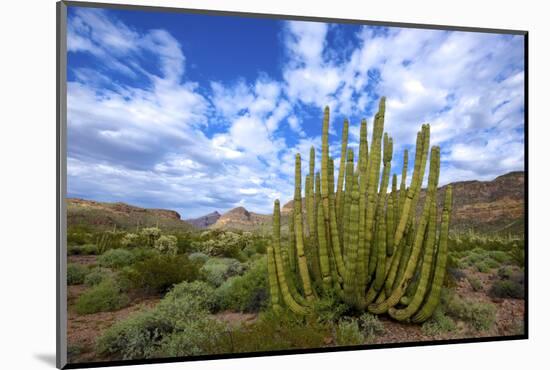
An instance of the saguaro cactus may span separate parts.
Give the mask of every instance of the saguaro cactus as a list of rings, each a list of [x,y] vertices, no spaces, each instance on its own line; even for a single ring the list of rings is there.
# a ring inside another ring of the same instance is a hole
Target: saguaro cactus
[[[435,146],[430,149],[430,126],[425,123],[417,134],[414,163],[410,187],[405,187],[409,165],[408,150],[404,151],[400,187],[396,175],[390,175],[393,156],[393,139],[384,131],[385,111],[385,98],[381,98],[374,120],[370,148],[367,139],[367,121],[361,120],[359,151],[357,157],[348,144],[349,121],[345,119],[342,131],[341,155],[336,184],[334,162],[330,155],[328,139],[330,111],[325,107],[322,128],[321,171],[315,174],[315,149],[311,148],[305,189],[306,217],[303,217],[301,184],[302,180],[300,155],[296,155],[294,207],[289,216],[289,242],[285,249],[280,246],[280,203],[275,201],[273,220],[273,241],[268,250],[268,273],[272,308],[278,311],[283,303],[296,313],[306,316],[312,312],[312,301],[333,290],[348,306],[378,314],[387,312],[395,319],[420,323],[428,319],[439,302],[447,261],[447,243],[452,204],[452,188],[447,187],[441,221],[438,221],[436,200],[440,163],[440,148]],[[420,192],[429,157],[428,185],[420,216],[417,221],[416,215],[420,200]],[[391,176],[391,190],[388,194]]]

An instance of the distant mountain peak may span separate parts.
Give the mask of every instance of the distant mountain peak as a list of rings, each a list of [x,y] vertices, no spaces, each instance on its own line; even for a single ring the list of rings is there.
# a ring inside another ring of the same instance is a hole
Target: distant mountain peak
[[[202,229],[207,228],[216,222],[221,216],[221,215],[217,210],[215,211],[210,213],[199,217],[185,220],[188,223],[198,228]]]

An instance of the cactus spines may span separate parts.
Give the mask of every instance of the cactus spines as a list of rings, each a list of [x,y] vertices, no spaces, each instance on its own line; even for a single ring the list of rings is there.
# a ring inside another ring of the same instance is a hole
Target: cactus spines
[[[329,123],[329,108],[324,109],[320,172],[315,173],[315,148],[310,149],[309,171],[305,178],[305,211],[302,203],[301,157],[296,155],[294,204],[289,221],[289,244],[281,249],[280,242],[280,204],[275,202],[273,220],[273,242],[268,248],[268,266],[271,306],[277,311],[283,303],[294,312],[305,315],[311,312],[313,301],[323,294],[334,291],[339,299],[359,311],[367,310],[376,314],[388,312],[394,319],[422,322],[431,316],[438,303],[447,260],[447,241],[453,191],[448,186],[441,222],[437,218],[436,194],[440,165],[440,148],[435,146],[430,149],[430,125],[424,124],[417,135],[414,163],[409,187],[407,187],[408,151],[404,152],[400,188],[396,174],[391,175],[391,164],[393,156],[393,139],[384,131],[385,101],[382,97],[373,124],[371,147],[368,146],[366,120],[361,120],[359,150],[355,167],[353,150],[348,147],[349,122],[345,120],[342,135],[342,149],[338,173],[335,174],[334,161],[330,156],[328,139]],[[429,162],[428,186],[421,214],[416,222],[416,211],[428,158]]]
[[[452,186],[448,185],[446,191],[443,211],[442,215],[438,249],[432,282],[429,294],[422,308],[412,317],[412,321],[418,323],[425,321],[432,315],[439,302],[441,291],[446,270],[447,256],[447,251],[448,235],[452,205]]]

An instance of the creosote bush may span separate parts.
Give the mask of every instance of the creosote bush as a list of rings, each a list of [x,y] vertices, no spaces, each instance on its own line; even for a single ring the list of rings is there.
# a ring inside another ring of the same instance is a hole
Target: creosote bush
[[[112,273],[109,269],[98,267],[94,267],[96,268],[91,269],[89,273],[85,276],[84,283],[88,286],[94,286],[99,284],[105,280],[112,277]]]
[[[208,313],[214,304],[212,298],[214,292],[213,288],[206,283],[199,281],[189,283],[185,282],[176,285],[161,301],[155,308],[139,312],[122,321],[117,322],[103,333],[98,340],[96,348],[98,353],[111,356],[116,355],[126,359],[145,359],[178,355],[192,355],[214,353],[213,347],[219,345],[215,339],[224,332],[222,323],[210,318]],[[208,334],[212,335],[211,342],[205,339]]]
[[[105,279],[104,281],[86,291],[77,299],[76,308],[77,313],[82,314],[88,314],[105,311],[111,311],[119,309],[127,305],[129,301],[128,297],[122,292],[120,288],[113,279]]]
[[[365,337],[361,330],[360,331],[358,320],[351,318],[353,319],[343,320],[339,321],[335,328],[335,340],[337,345],[357,345],[365,343]]]
[[[135,259],[134,255],[130,251],[123,249],[110,249],[100,256],[98,258],[98,262],[99,266],[103,267],[114,268],[119,268],[130,265],[134,263]]]
[[[230,277],[239,275],[244,273],[246,266],[237,260],[230,258],[223,258],[215,257],[207,260],[200,269],[200,272],[204,279],[206,281],[216,287],[220,286],[225,281]]]
[[[462,298],[455,296],[453,296],[448,303],[446,307],[446,313],[454,318],[462,320],[471,325],[474,330],[481,331],[485,331],[492,328],[496,319],[496,308],[494,304],[490,303],[483,303],[472,299]]]
[[[227,280],[216,289],[215,295],[217,308],[220,310],[229,310],[245,312],[258,312],[267,305],[268,299],[267,274],[267,266],[265,258],[253,262],[255,263],[242,275],[232,277]]]
[[[191,261],[184,255],[155,255],[142,261],[137,262],[132,266],[121,271],[121,278],[127,280],[129,285],[134,288],[143,290],[145,292],[154,294],[163,293],[170,289],[173,285],[185,281],[191,281],[196,280],[199,276],[199,270],[197,264]]]
[[[85,278],[87,273],[89,272],[88,268],[80,264],[74,263],[71,263],[67,264],[67,284],[70,285],[75,285],[84,283]]]

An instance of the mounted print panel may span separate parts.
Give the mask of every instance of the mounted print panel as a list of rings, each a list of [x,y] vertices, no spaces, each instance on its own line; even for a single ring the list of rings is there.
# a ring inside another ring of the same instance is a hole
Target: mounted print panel
[[[527,32],[132,6],[64,2],[58,4],[59,185],[58,366],[66,368],[453,343],[527,338],[526,209],[526,102]]]

